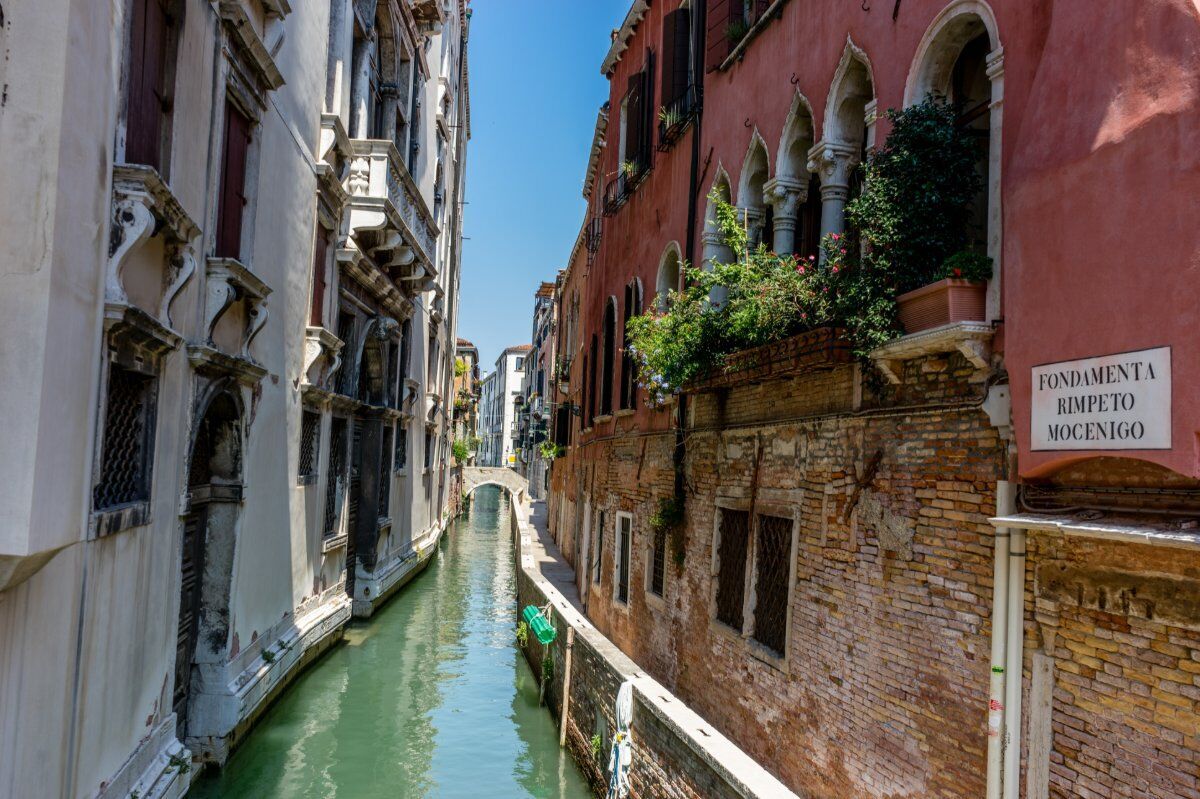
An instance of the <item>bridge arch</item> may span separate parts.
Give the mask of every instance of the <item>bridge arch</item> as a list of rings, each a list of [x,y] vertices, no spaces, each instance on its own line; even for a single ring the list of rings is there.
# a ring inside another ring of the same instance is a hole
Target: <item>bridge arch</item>
[[[528,481],[514,470],[506,467],[490,467],[468,466],[463,469],[463,476],[462,489],[464,496],[469,496],[478,488],[484,485],[494,485],[507,490],[517,499],[522,500],[528,495]]]

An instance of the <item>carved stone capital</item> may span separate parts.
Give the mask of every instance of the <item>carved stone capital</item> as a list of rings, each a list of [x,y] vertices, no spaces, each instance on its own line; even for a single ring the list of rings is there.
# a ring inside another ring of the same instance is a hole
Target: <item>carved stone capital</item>
[[[808,152],[808,169],[820,176],[822,198],[828,198],[836,194],[843,198],[848,194],[850,177],[860,160],[860,148],[856,145],[833,141],[821,141]]]
[[[777,226],[782,223],[793,227],[801,205],[807,200],[808,188],[808,183],[792,178],[778,177],[770,180],[764,185],[764,201],[772,206],[774,215],[774,222]]]

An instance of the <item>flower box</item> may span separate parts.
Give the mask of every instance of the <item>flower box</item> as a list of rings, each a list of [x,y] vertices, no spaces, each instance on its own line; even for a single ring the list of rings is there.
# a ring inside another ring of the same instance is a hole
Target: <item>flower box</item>
[[[957,322],[986,321],[986,282],[979,282],[947,278],[906,293],[897,297],[899,320],[907,333],[914,333]]]

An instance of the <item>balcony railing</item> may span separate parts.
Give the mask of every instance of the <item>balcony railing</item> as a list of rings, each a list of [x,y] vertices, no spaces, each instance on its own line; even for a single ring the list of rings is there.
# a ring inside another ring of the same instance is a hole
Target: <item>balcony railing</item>
[[[606,184],[604,198],[603,211],[605,216],[610,216],[620,208],[639,185],[645,177],[649,170],[649,164],[648,160],[628,161],[622,165],[617,175]]]
[[[659,140],[657,148],[660,152],[665,152],[678,140],[699,111],[700,104],[698,93],[694,85],[689,85],[684,93],[679,97],[662,107],[659,114]]]
[[[602,219],[599,217],[595,217],[588,222],[585,229],[584,238],[585,247],[588,254],[588,261],[589,265],[593,262],[599,247],[602,236]]]

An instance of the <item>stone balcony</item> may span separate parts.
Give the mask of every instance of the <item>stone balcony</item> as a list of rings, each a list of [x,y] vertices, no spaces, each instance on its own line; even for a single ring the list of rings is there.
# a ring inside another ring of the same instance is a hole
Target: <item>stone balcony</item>
[[[436,242],[439,231],[425,202],[391,140],[352,139],[352,159],[345,186],[349,199],[351,232],[356,241],[389,277],[412,293],[429,289],[437,273],[434,262]]]

